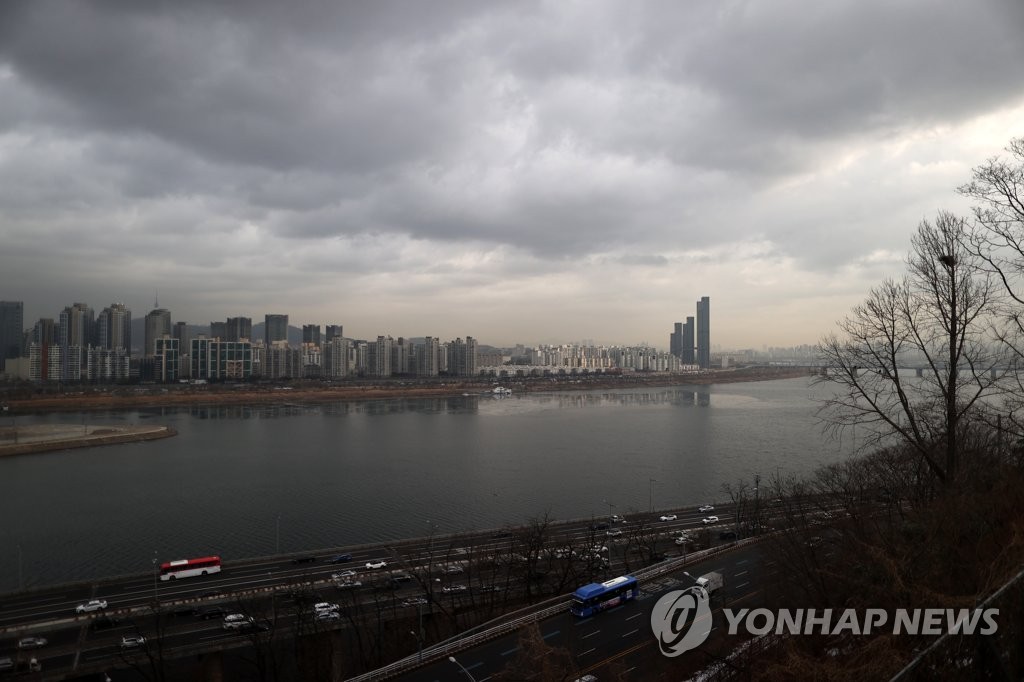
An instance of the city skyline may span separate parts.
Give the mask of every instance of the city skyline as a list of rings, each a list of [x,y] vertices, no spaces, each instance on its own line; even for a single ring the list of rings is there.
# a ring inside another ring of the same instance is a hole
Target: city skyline
[[[715,300],[715,345],[732,348],[814,344],[886,277],[900,277],[915,226],[942,208],[967,215],[970,204],[954,192],[971,171],[1024,133],[1024,96],[1015,66],[1024,60],[1024,46],[1015,29],[1024,21],[1024,4],[1002,0],[905,4],[847,0],[809,9],[804,3],[468,4],[454,0],[421,5],[300,4],[284,12],[278,3],[134,5],[41,1],[3,3],[0,12],[0,293],[5,299],[26,301],[26,320],[52,316],[70,301],[123,302],[143,316],[156,294],[177,319],[199,322],[285,310],[297,324],[342,321],[353,338],[422,329],[452,339],[470,330],[491,345],[584,339],[663,346],[673,323],[692,313],[689,300],[705,294]]]

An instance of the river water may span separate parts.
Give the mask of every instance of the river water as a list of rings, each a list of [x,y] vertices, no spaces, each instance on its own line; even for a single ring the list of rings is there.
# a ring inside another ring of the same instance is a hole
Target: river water
[[[308,406],[185,408],[19,417],[18,424],[63,422],[96,424],[163,423],[173,426],[179,435],[165,440],[0,459],[0,591],[152,569],[152,561],[213,554],[229,559],[286,552],[399,538],[515,524],[544,514],[563,519],[686,505],[724,499],[721,484],[770,474],[800,475],[849,455],[850,447],[823,437],[814,414],[826,389],[810,385],[807,378],[766,382],[515,395],[505,398],[470,396],[442,399],[400,399]]]

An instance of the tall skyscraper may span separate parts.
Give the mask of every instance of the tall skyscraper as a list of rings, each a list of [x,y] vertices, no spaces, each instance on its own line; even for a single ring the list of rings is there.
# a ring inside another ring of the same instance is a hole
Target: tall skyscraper
[[[325,342],[330,342],[334,340],[343,338],[343,330],[342,325],[326,325]]]
[[[23,316],[23,301],[0,301],[0,372],[4,369],[6,358],[19,358],[22,354]]]
[[[156,308],[146,315],[144,329],[145,337],[144,342],[145,344],[143,354],[146,358],[154,356],[156,349],[156,340],[166,335],[170,335],[172,331],[172,323],[170,311],[166,309]]]
[[[670,346],[669,353],[677,357],[682,357],[682,338],[683,334],[682,330],[683,324],[678,322],[674,324],[674,330],[670,335]]]
[[[112,303],[111,305],[103,309],[97,319],[96,329],[97,339],[97,345],[103,349],[112,350],[120,348],[130,354],[131,346],[131,313],[124,303]]]
[[[58,342],[61,350],[60,357],[61,366],[60,378],[65,381],[80,381],[82,377],[82,367],[87,364],[87,348],[95,343],[94,335],[95,329],[95,317],[93,309],[84,303],[77,302],[61,311],[57,332]]]
[[[225,341],[227,340],[228,332],[228,327],[226,322],[217,322],[211,321],[210,326],[210,332],[209,337],[212,339],[219,339]]]
[[[282,341],[287,343],[288,339],[288,315],[284,314],[267,314],[265,317],[264,341],[268,349],[273,343]]]
[[[321,329],[319,324],[311,324],[307,325],[303,325],[302,331],[303,333],[303,344],[312,344],[318,346],[321,344]]]
[[[226,325],[226,340],[235,342],[242,341],[250,341],[252,336],[252,322],[251,318],[245,317],[235,317],[233,318],[227,318]]]
[[[696,328],[697,340],[697,364],[702,369],[708,369],[710,365],[710,297],[704,296],[697,303],[697,324]]]
[[[191,348],[191,335],[186,322],[184,321],[180,321],[174,324],[172,337],[178,340],[179,351],[187,355]]]
[[[681,358],[682,364],[689,365],[695,364],[695,345],[694,322],[694,317],[688,316],[683,327],[681,345]]]

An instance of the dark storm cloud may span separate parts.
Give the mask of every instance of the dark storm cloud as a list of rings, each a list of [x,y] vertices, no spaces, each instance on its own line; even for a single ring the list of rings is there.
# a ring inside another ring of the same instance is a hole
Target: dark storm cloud
[[[408,271],[426,291],[487,285],[497,272],[543,291],[542,276],[560,277],[588,259],[632,273],[715,266],[739,256],[816,274],[886,260],[873,254],[905,250],[907,232],[965,177],[942,144],[914,143],[913,160],[884,149],[1022,102],[1018,68],[1024,61],[1024,2],[997,0],[975,3],[865,0],[810,3],[792,0],[604,3],[369,2],[12,0],[0,4],[0,231],[26,257],[18,272],[74,273],[72,255],[63,268],[32,242],[40,236],[89,254],[119,251],[140,263],[139,280],[161,271],[175,238],[207,235],[210,245],[180,258],[229,282],[248,270],[270,274],[293,287],[288,268],[330,282],[345,272],[369,277]]]

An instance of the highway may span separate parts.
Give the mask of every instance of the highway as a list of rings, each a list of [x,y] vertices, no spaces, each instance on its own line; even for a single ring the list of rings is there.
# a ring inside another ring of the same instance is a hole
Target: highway
[[[169,658],[250,645],[255,634],[223,629],[220,612],[245,611],[274,631],[288,635],[358,625],[360,612],[383,606],[392,618],[409,618],[421,612],[493,609],[497,603],[521,603],[526,591],[550,590],[550,594],[565,594],[591,579],[600,580],[637,570],[664,555],[675,557],[693,549],[674,544],[672,532],[686,531],[706,545],[717,541],[719,533],[730,529],[730,507],[720,504],[714,512],[720,522],[706,527],[700,521],[706,514],[693,509],[672,510],[679,518],[662,522],[657,517],[670,511],[636,514],[622,524],[590,519],[445,536],[433,536],[397,542],[319,550],[305,555],[224,561],[222,571],[214,575],[164,582],[151,575],[121,577],[99,582],[68,585],[0,597],[0,656],[22,661],[33,655],[43,667],[43,680],[90,671],[127,668],[154,655]],[[677,577],[656,585],[643,585],[643,598],[624,608],[625,614],[604,614],[591,621],[604,628],[617,621],[627,625],[605,630],[564,617],[554,620],[545,633],[551,645],[569,646],[587,670],[616,652],[652,639],[649,624],[650,598],[680,583]],[[741,552],[749,567],[728,573],[725,596],[735,600],[759,557],[752,549]],[[310,625],[310,603],[321,600],[335,602],[345,611],[347,619]],[[496,670],[516,644],[507,640],[500,652],[488,650],[472,663],[485,671]],[[91,599],[105,599],[109,604],[103,613],[77,615],[74,607]],[[351,569],[360,587],[340,589],[330,576]],[[121,651],[120,642],[124,635],[140,635],[148,639],[140,650]],[[46,637],[47,644],[31,651],[18,651],[17,641],[26,636]],[[530,578],[509,569],[516,564],[529,565]],[[349,552],[352,560],[332,565],[329,559]],[[424,671],[409,679],[446,679]],[[389,566],[371,570],[366,563],[383,559]],[[215,617],[203,619],[192,610],[214,610]],[[718,566],[696,566],[695,571],[717,570]],[[647,620],[632,610],[647,608]],[[419,597],[426,605],[409,603]]]

